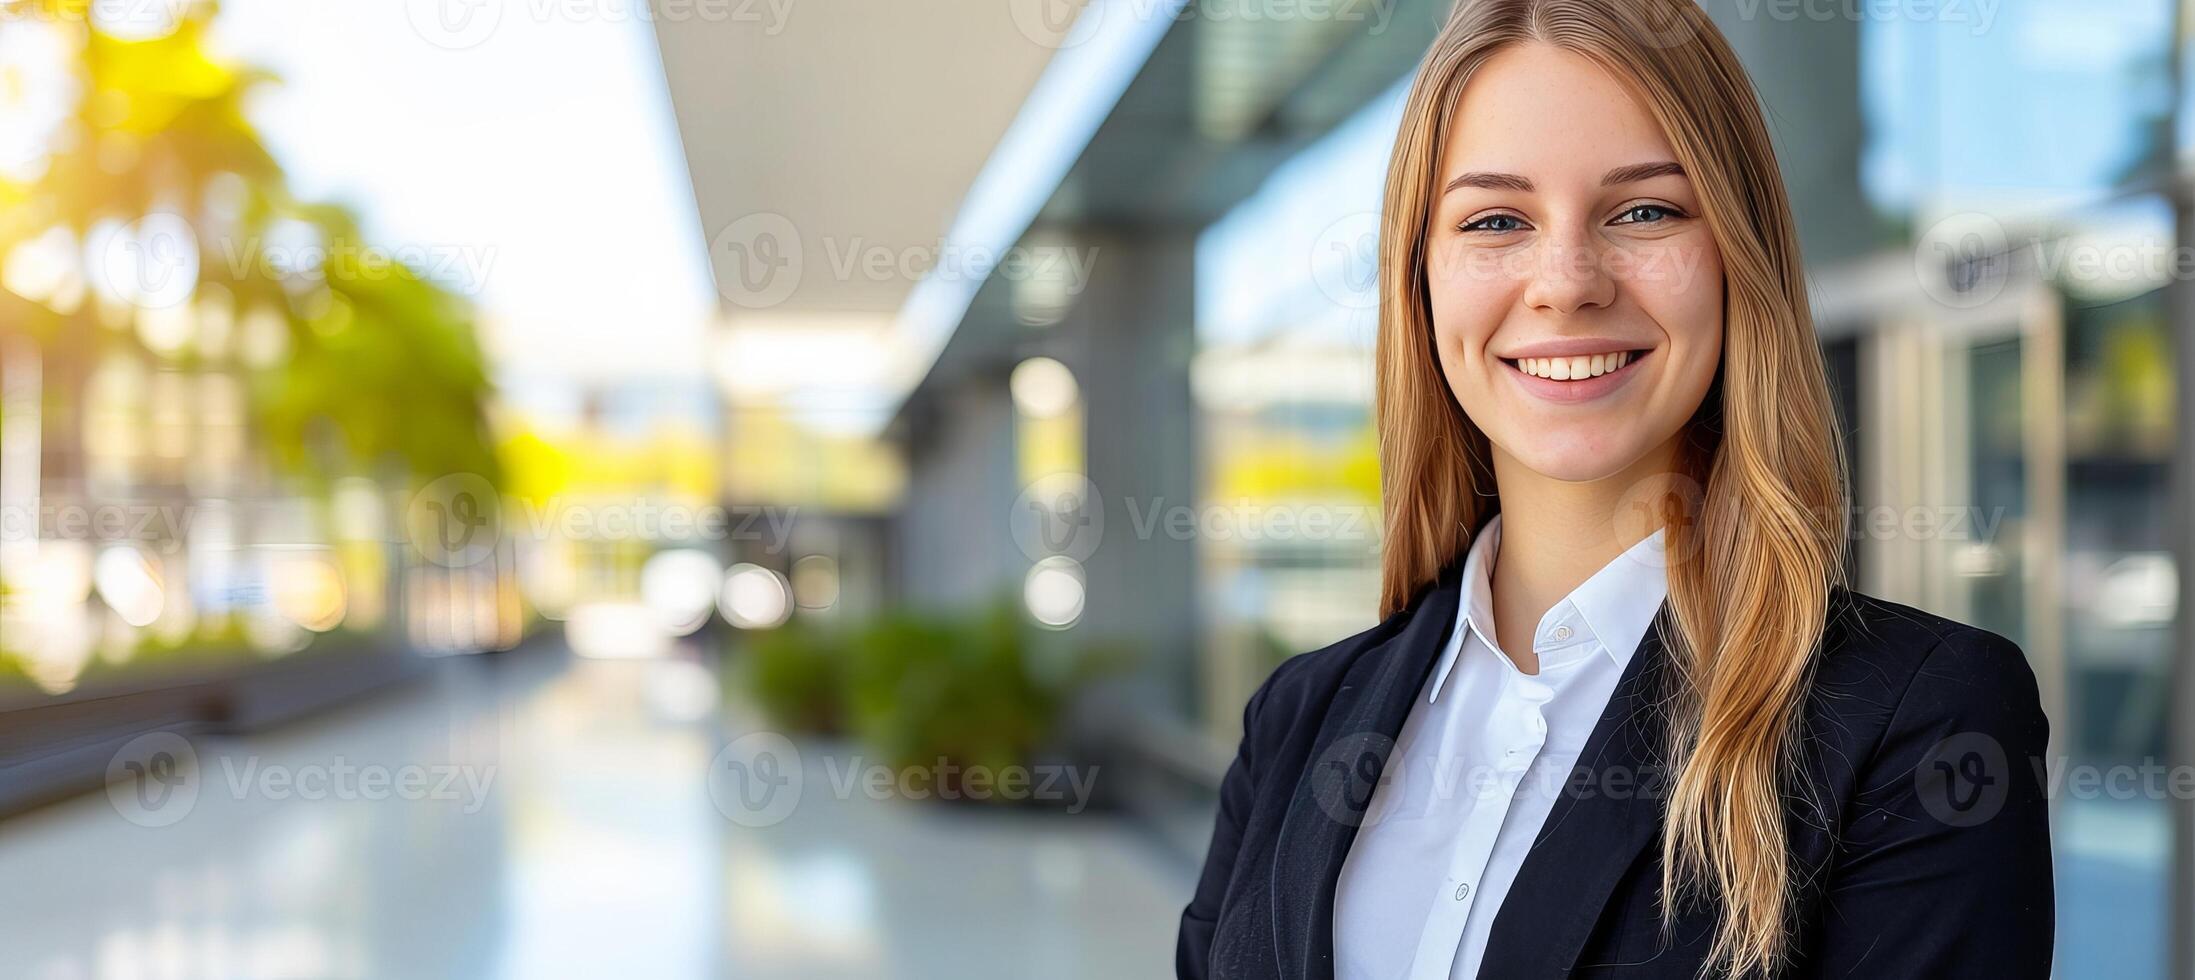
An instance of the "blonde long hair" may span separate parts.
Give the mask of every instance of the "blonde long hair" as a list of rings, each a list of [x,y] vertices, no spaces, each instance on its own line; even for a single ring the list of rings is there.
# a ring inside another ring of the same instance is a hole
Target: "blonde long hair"
[[[1812,323],[1790,208],[1754,89],[1722,35],[1691,0],[1461,0],[1425,58],[1407,100],[1387,179],[1380,246],[1377,410],[1385,528],[1381,615],[1400,611],[1466,549],[1469,538],[1495,510],[1488,439],[1455,402],[1437,360],[1429,306],[1427,234],[1444,141],[1465,82],[1492,54],[1514,43],[1542,42],[1589,57],[1624,79],[1660,124],[1699,194],[1725,269],[1724,354],[1718,377],[1688,428],[1667,520],[1669,599],[1674,631],[1664,637],[1677,680],[1667,699],[1671,780],[1666,801],[1661,892],[1665,928],[1683,901],[1712,899],[1720,918],[1708,964],[1741,976],[1775,972],[1787,957],[1791,881],[1781,803],[1784,792],[1805,793],[1789,773],[1795,730],[1833,588],[1843,583],[1844,468],[1824,368]]]

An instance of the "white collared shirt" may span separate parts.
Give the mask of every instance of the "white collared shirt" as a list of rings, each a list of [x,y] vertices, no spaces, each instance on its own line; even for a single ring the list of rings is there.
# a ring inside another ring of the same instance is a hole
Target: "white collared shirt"
[[[1535,676],[1521,672],[1497,644],[1490,584],[1500,536],[1500,515],[1490,520],[1466,556],[1458,621],[1425,688],[1408,716],[1338,879],[1333,922],[1338,980],[1476,978],[1496,914],[1632,655],[1658,613],[1667,591],[1661,531],[1647,537],[1605,566],[1543,615],[1532,643],[1541,667]]]

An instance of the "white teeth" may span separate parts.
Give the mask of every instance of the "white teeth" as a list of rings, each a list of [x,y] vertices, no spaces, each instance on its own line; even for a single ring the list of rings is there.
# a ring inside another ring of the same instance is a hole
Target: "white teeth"
[[[1629,362],[1629,351],[1571,357],[1539,358],[1522,358],[1516,363],[1523,372],[1534,376],[1556,380],[1580,380],[1601,375],[1619,369]]]

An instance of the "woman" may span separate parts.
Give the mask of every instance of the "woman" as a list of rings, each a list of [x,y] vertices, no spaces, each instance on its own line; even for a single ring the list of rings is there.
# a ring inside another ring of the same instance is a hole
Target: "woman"
[[[1462,0],[1418,72],[1393,153],[1384,202],[1377,402],[1387,528],[1380,626],[1284,664],[1250,701],[1200,884],[1181,921],[1177,969],[1183,977],[2048,977],[2054,920],[2047,806],[2036,772],[2048,738],[2034,678],[2020,650],[2002,637],[1843,588],[1845,509],[1841,458],[1786,196],[1751,85],[1714,25],[1686,0]]]

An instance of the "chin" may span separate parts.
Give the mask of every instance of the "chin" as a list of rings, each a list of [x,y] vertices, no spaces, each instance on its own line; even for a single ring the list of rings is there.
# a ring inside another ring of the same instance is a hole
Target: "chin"
[[[1584,435],[1574,438],[1539,436],[1532,437],[1532,447],[1523,453],[1512,450],[1511,455],[1528,469],[1546,478],[1565,482],[1584,483],[1599,481],[1622,474],[1645,454],[1646,446],[1634,439],[1610,440],[1602,436]]]

